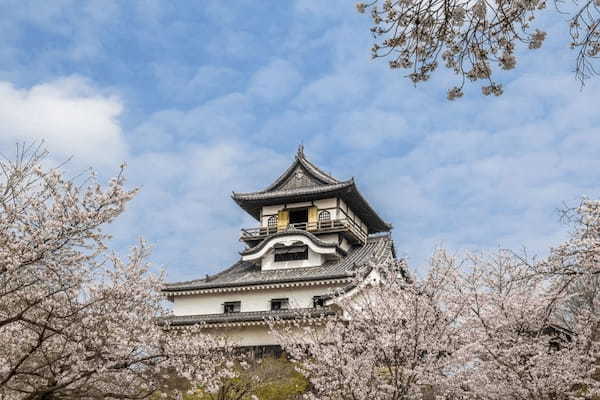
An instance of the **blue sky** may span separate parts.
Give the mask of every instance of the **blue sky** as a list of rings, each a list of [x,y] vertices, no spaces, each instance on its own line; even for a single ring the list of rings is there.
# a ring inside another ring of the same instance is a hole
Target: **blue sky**
[[[566,204],[575,205],[581,196],[597,197],[600,166],[598,82],[590,80],[583,91],[573,77],[574,54],[567,50],[563,21],[550,19],[539,22],[550,30],[550,38],[541,50],[522,52],[516,70],[502,75],[506,94],[498,98],[481,97],[478,86],[468,87],[464,98],[448,103],[445,91],[456,83],[453,76],[441,70],[427,83],[414,89],[401,72],[388,70],[385,60],[370,60],[369,18],[355,12],[354,1],[92,1],[58,0],[51,2],[2,0],[0,6],[0,152],[10,154],[16,141],[44,139],[55,160],[75,156],[68,168],[76,172],[92,166],[105,178],[116,172],[121,161],[128,161],[129,184],[143,188],[119,222],[111,227],[117,249],[124,249],[141,235],[155,247],[151,261],[167,270],[169,280],[193,279],[224,268],[237,259],[239,229],[257,224],[230,200],[231,191],[251,191],[265,187],[289,165],[299,143],[304,143],[307,157],[340,179],[355,177],[362,191],[384,218],[394,224],[394,238],[399,253],[420,271],[433,248],[442,244],[454,251],[506,247],[542,254],[565,237],[568,228],[560,222],[558,210]]]

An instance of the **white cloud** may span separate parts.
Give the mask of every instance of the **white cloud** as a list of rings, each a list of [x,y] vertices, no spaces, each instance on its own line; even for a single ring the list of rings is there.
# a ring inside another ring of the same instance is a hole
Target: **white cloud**
[[[129,159],[129,181],[141,187],[141,192],[133,201],[128,210],[112,228],[116,238],[131,238],[132,233],[142,234],[155,247],[152,258],[157,263],[167,268],[170,280],[196,279],[207,273],[214,273],[229,266],[239,258],[238,252],[243,246],[237,241],[241,227],[253,227],[258,223],[240,209],[230,197],[232,190],[244,192],[261,189],[271,183],[290,161],[290,155],[280,155],[267,148],[254,146],[229,138],[211,143],[192,143],[180,150],[163,149],[159,151],[142,153]]]
[[[189,110],[171,109],[162,110],[151,115],[139,126],[133,130],[132,139],[138,150],[157,150],[169,147],[176,148],[185,148],[189,143],[198,142],[213,141],[218,138],[236,137],[248,134],[248,127],[254,120],[249,99],[245,95],[238,93],[230,93],[230,94],[211,100]]]
[[[380,145],[389,140],[396,140],[408,136],[407,128],[407,124],[403,116],[396,112],[387,112],[377,109],[364,109],[339,114],[333,133],[341,144],[352,148],[368,150]]]
[[[0,82],[0,147],[12,146],[17,141],[37,141],[44,140],[46,146],[54,155],[65,156],[75,156],[76,161],[87,163],[93,166],[116,165],[125,160],[126,148],[118,118],[122,111],[122,105],[119,99],[113,95],[107,94],[93,87],[81,78],[71,77],[37,85],[30,88],[16,88],[9,82]]]
[[[301,82],[302,78],[300,74],[290,62],[280,59],[276,59],[255,73],[250,83],[248,93],[262,99],[269,101],[278,101],[292,94]]]

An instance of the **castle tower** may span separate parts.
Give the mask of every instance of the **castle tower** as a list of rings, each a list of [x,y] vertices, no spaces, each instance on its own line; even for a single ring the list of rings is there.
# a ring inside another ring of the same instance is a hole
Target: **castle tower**
[[[166,284],[162,291],[173,303],[174,316],[171,321],[173,326],[205,323],[206,328],[228,335],[241,346],[268,346],[276,344],[268,332],[264,318],[275,316],[284,319],[297,317],[298,311],[311,315],[333,314],[337,311],[335,305],[327,295],[336,289],[344,288],[353,282],[357,271],[370,262],[381,263],[395,258],[393,243],[389,234],[392,227],[379,216],[360,193],[354,179],[341,181],[326,173],[307,160],[300,146],[293,162],[285,172],[264,190],[250,193],[232,193],[233,200],[245,211],[257,220],[258,227],[242,229],[240,239],[246,245],[238,262],[221,272],[198,280]]]

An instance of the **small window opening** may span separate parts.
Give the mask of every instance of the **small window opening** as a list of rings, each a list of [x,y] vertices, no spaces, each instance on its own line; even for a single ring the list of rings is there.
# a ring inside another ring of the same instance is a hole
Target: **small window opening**
[[[329,221],[331,218],[330,212],[325,210],[319,213],[319,218],[318,216],[319,221]]]
[[[314,296],[313,299],[313,308],[320,308],[324,307],[324,298],[321,296]]]
[[[289,211],[289,224],[295,225],[295,228],[300,229],[305,229],[308,221],[308,209],[297,209]]]
[[[272,299],[271,302],[271,311],[287,310],[289,307],[289,299],[287,298],[283,298],[279,299]]]
[[[270,216],[267,221],[267,227],[269,231],[272,231],[277,229],[277,216]]]
[[[239,313],[241,310],[241,301],[237,301],[233,302],[226,302],[223,304],[224,308],[224,313]]]
[[[308,246],[304,245],[302,246],[297,246],[283,247],[275,248],[274,261],[277,262],[289,261],[300,260],[304,260],[308,259]]]
[[[324,210],[318,213],[318,224],[320,228],[326,228],[331,226],[332,224],[330,211]]]

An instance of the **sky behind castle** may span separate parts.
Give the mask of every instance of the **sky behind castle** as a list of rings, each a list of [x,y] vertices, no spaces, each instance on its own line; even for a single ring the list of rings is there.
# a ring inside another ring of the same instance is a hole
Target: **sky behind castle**
[[[574,56],[568,49],[561,20],[540,21],[550,30],[550,38],[541,50],[522,52],[516,69],[500,76],[506,93],[498,98],[481,96],[479,86],[468,86],[464,98],[448,103],[445,90],[455,85],[455,77],[441,70],[432,80],[414,89],[401,72],[388,70],[385,60],[370,60],[369,17],[356,13],[353,1],[110,1],[44,1],[0,0],[0,153],[10,157],[16,141],[44,140],[55,161],[74,156],[68,167],[75,174],[93,166],[104,179],[117,172],[120,163],[127,160],[129,183],[143,190],[112,230],[117,248],[123,249],[141,235],[154,245],[153,262],[167,269],[169,280],[193,279],[219,270],[237,260],[239,229],[257,224],[230,200],[231,191],[253,191],[269,185],[292,161],[298,144],[303,142],[308,159],[340,179],[355,177],[361,190],[384,219],[393,224],[397,251],[419,270],[433,248],[441,244],[455,250],[507,247],[540,254],[566,236],[567,227],[560,222],[558,210],[566,204],[575,205],[581,196],[598,197],[600,161],[598,80],[589,81],[583,91],[572,75]]]

